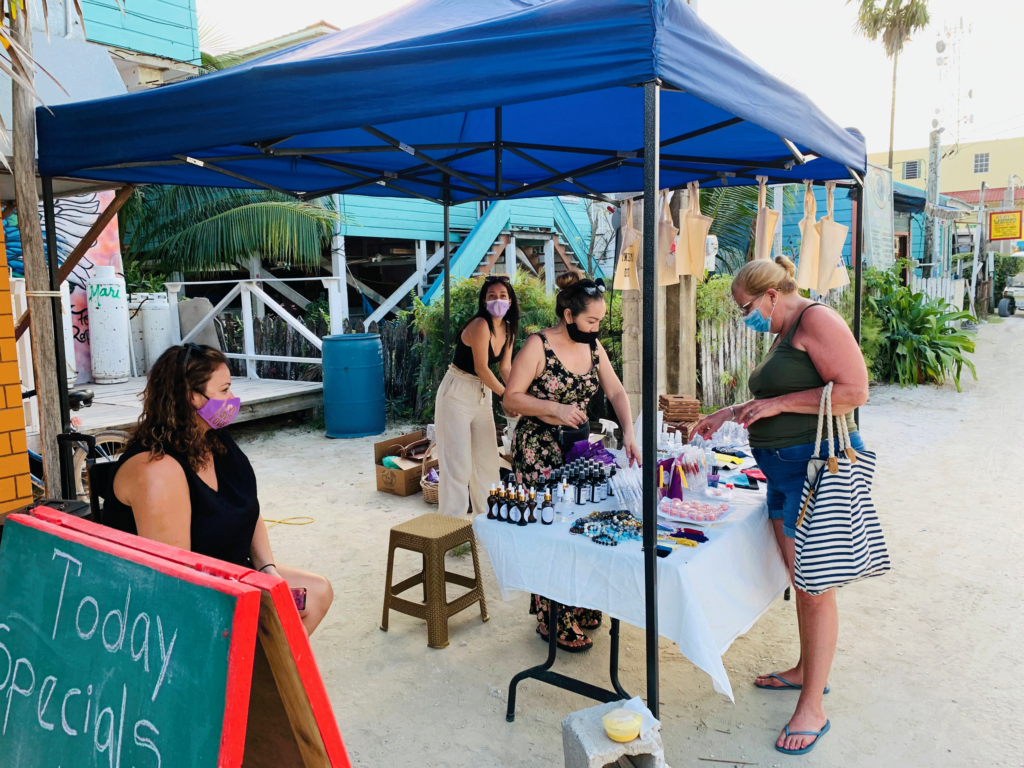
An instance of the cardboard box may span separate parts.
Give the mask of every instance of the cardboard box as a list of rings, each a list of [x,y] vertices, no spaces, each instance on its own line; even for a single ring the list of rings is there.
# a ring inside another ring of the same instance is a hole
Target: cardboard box
[[[424,434],[423,429],[415,432],[374,444],[377,490],[401,496],[407,496],[422,492],[420,482],[423,472],[439,465],[436,459],[428,460],[423,464],[411,469],[397,470],[385,467],[382,462],[384,457],[390,455],[394,446],[407,444],[423,438]]]

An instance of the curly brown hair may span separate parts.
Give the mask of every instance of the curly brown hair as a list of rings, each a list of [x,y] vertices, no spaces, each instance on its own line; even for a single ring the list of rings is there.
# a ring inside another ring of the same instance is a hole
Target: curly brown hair
[[[153,457],[168,455],[185,462],[197,473],[209,460],[212,453],[222,454],[226,449],[216,436],[216,430],[203,430],[196,416],[196,410],[191,401],[192,393],[205,394],[206,387],[214,371],[221,365],[226,365],[227,359],[220,351],[208,346],[191,344],[182,346],[172,346],[163,353],[149,371],[147,384],[143,394],[143,409],[131,442],[149,450]]]

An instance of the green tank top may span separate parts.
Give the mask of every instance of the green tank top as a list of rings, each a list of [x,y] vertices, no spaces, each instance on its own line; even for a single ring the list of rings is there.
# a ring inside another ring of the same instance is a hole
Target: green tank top
[[[823,387],[825,383],[812,362],[808,353],[793,346],[792,340],[805,312],[812,307],[804,308],[782,340],[776,343],[750,375],[748,385],[754,399],[765,399]],[[756,421],[748,428],[751,448],[778,449],[815,442],[817,423],[817,414],[783,413],[772,417]],[[847,417],[847,426],[851,434],[858,429],[851,412]]]

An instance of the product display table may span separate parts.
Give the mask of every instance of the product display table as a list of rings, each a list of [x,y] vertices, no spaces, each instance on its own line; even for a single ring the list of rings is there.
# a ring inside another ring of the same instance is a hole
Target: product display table
[[[731,502],[735,509],[722,523],[699,525],[662,521],[680,527],[702,528],[709,540],[695,548],[681,546],[665,558],[658,558],[658,633],[676,643],[684,656],[711,676],[716,690],[733,698],[731,685],[721,658],[736,638],[746,632],[788,585],[788,575],[767,515],[763,482],[759,491],[737,489]],[[477,516],[473,530],[494,568],[503,601],[511,599],[517,592],[538,593],[560,604],[600,610],[612,617],[612,680],[618,697],[624,693],[617,681],[617,619],[643,629],[645,622],[643,554],[640,541],[622,541],[615,547],[597,545],[586,537],[569,533],[571,522],[537,523],[521,527]],[[548,665],[529,675],[601,700],[611,700],[598,688],[581,683],[582,689],[544,678],[567,678],[547,671],[554,659],[555,647],[553,631]],[[614,497],[599,504],[572,505],[572,520],[598,510],[622,508]],[[509,699],[509,714],[514,713],[514,680]]]

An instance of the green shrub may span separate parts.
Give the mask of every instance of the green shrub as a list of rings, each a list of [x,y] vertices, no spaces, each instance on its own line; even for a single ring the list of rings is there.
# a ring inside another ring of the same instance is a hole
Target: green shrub
[[[422,336],[417,348],[421,361],[418,385],[419,410],[426,421],[433,420],[434,399],[447,365],[444,347],[444,298],[440,296],[430,305],[425,305],[417,296],[412,311],[415,330]],[[516,353],[527,336],[537,331],[554,325],[554,297],[546,297],[544,283],[519,271],[514,286],[520,309],[520,330],[514,349]],[[451,344],[454,351],[457,335],[477,311],[481,278],[471,279],[459,279],[452,282],[450,296],[450,316]]]

